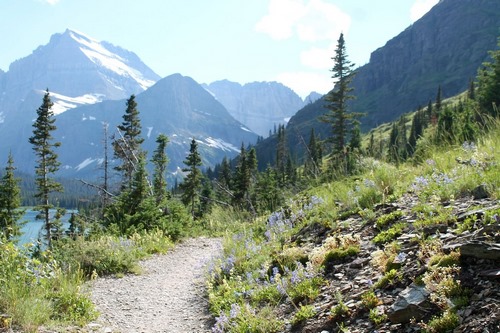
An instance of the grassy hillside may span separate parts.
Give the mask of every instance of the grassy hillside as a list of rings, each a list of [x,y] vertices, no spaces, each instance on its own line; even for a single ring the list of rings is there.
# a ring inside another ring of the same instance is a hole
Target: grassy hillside
[[[484,328],[494,332],[500,328],[496,305],[500,300],[500,286],[491,269],[499,267],[500,217],[500,153],[494,148],[500,145],[499,126],[491,134],[474,143],[446,146],[428,146],[424,162],[419,164],[407,163],[398,167],[370,158],[362,159],[362,172],[354,177],[322,184],[294,197],[286,207],[268,216],[262,216],[236,233],[228,232],[225,238],[225,256],[211,269],[209,298],[211,311],[217,318],[215,332],[356,332],[381,331],[402,332],[422,329],[428,332],[447,332],[457,327],[462,331]],[[404,307],[404,294],[417,298],[421,296],[420,303]]]

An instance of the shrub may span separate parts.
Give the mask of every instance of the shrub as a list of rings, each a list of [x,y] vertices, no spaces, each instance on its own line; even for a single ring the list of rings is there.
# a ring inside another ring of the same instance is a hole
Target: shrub
[[[441,316],[437,316],[432,319],[426,324],[424,326],[424,332],[433,333],[441,333],[452,332],[455,328],[459,326],[460,320],[457,314],[451,311],[445,311]]]
[[[314,306],[310,305],[302,305],[296,312],[293,317],[291,321],[292,325],[297,325],[307,320],[308,319],[313,318],[316,314],[316,310]]]
[[[388,318],[386,314],[385,313],[381,313],[377,308],[372,308],[369,313],[369,319],[377,326],[384,322],[388,320]]]
[[[376,226],[379,230],[391,224],[399,219],[403,216],[403,212],[399,210],[383,215],[376,219]]]
[[[373,238],[373,242],[378,245],[384,244],[394,239],[402,234],[406,226],[403,222],[402,222],[394,224],[392,227],[384,231],[382,231]]]
[[[372,309],[379,305],[381,303],[380,299],[376,296],[374,292],[370,290],[371,291],[367,291],[361,295],[361,300],[364,307],[368,309]]]
[[[390,285],[394,284],[397,281],[401,280],[402,276],[402,274],[396,270],[394,269],[393,269],[383,275],[374,285],[375,290],[376,289],[381,289],[385,288]]]

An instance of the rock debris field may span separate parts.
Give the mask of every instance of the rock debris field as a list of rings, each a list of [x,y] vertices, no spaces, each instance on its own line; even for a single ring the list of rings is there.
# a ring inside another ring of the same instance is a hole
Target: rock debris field
[[[205,267],[213,258],[222,252],[221,239],[201,238],[187,240],[179,244],[165,255],[156,255],[142,262],[141,266],[143,271],[141,275],[128,275],[122,278],[105,277],[96,280],[91,283],[92,299],[101,315],[95,322],[88,325],[87,329],[92,332],[121,332],[125,333],[132,332],[166,332],[170,333],[185,332],[210,332],[212,320],[208,310],[208,303],[206,298],[204,280]]]

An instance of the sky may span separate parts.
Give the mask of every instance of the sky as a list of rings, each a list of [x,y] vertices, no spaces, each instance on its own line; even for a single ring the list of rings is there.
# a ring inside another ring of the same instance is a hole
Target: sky
[[[0,0],[0,28],[2,44],[0,55],[0,70],[7,71],[11,63],[32,53],[38,46],[48,44],[51,35],[64,32],[67,28],[79,31],[98,40],[106,41],[136,53],[146,65],[162,77],[177,73],[191,77],[201,84],[226,79],[243,84],[258,81],[278,81],[291,88],[303,98],[313,91],[326,94],[333,86],[330,70],[333,66],[334,51],[340,33],[344,34],[348,59],[357,66],[367,64],[371,53],[404,30],[436,4],[437,0],[139,0]]]

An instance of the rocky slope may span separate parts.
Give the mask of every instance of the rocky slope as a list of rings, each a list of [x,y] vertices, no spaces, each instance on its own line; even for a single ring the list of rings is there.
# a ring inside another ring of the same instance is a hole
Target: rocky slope
[[[341,332],[341,326],[352,332],[417,332],[426,327],[422,322],[427,322],[442,311],[447,305],[458,300],[442,291],[440,282],[446,279],[445,272],[458,281],[463,295],[468,300],[461,306],[456,305],[459,325],[453,332],[500,332],[500,326],[500,240],[500,218],[493,214],[494,224],[485,223],[486,212],[499,211],[500,203],[496,200],[467,197],[446,203],[443,208],[450,211],[449,220],[429,224],[422,228],[417,226],[418,215],[414,208],[420,203],[416,197],[408,195],[393,204],[379,205],[374,209],[378,218],[391,215],[395,218],[389,224],[403,223],[405,227],[390,247],[373,244],[374,237],[381,232],[373,222],[367,223],[365,218],[358,214],[348,215],[338,222],[339,230],[329,230],[319,225],[311,225],[299,232],[293,239],[296,245],[305,248],[315,248],[324,245],[330,234],[339,239],[355,235],[360,247],[359,253],[330,263],[325,266],[325,275],[327,282],[314,305],[318,312],[314,319],[308,320],[295,327],[289,326],[288,332]],[[457,228],[466,221],[476,221],[470,230],[463,232]],[[375,302],[368,306],[365,294],[374,289]],[[393,269],[398,273],[384,283],[378,282]],[[345,311],[334,315],[332,310],[340,304],[345,305]],[[446,254],[438,259],[431,254],[437,250],[442,251]],[[377,313],[383,323],[375,325],[373,312]],[[452,263],[458,263],[458,269],[447,271]],[[283,312],[291,311],[284,306]],[[398,250],[392,251],[395,246]]]

